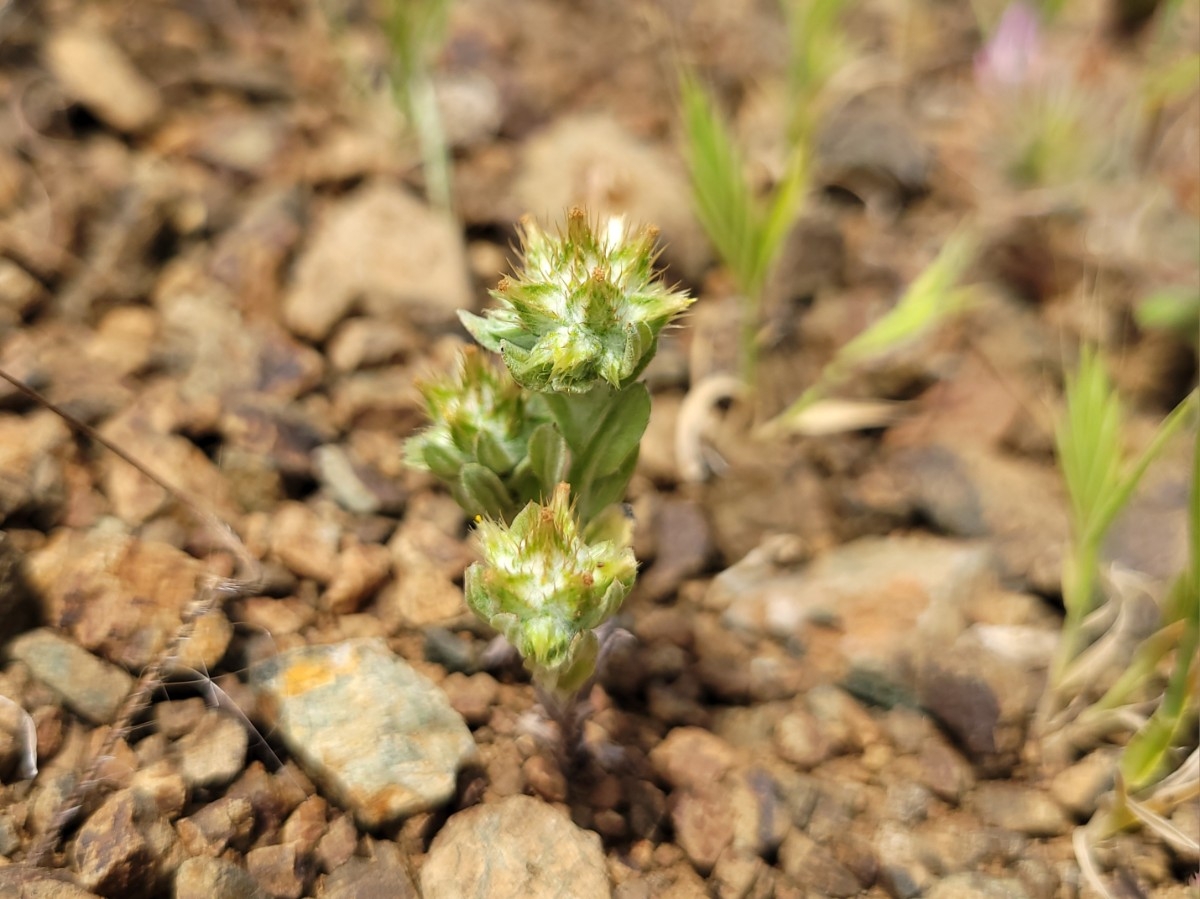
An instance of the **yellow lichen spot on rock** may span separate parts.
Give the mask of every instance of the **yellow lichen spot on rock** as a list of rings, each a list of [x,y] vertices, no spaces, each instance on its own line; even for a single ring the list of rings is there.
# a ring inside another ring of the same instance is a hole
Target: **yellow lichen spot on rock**
[[[289,697],[305,694],[316,688],[324,686],[332,682],[338,674],[329,665],[305,660],[299,660],[281,673],[279,688],[280,693]]]

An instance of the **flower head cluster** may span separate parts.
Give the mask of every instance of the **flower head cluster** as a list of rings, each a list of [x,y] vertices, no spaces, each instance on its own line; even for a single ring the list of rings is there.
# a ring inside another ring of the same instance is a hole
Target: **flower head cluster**
[[[529,503],[509,524],[483,519],[477,529],[484,562],[474,564],[466,571],[465,590],[468,606],[516,646],[539,681],[555,692],[573,693],[590,677],[596,664],[598,641],[593,629],[612,616],[620,606],[636,577],[636,563],[632,549],[625,542],[602,539],[587,540],[581,531],[570,503],[568,484],[556,487],[548,504]]]
[[[611,218],[599,225],[590,223],[582,209],[569,211],[565,231],[554,235],[526,219],[521,226],[522,260],[516,275],[503,279],[492,295],[500,304],[482,317],[460,312],[464,325],[483,346],[502,355],[516,381],[530,390],[581,394],[604,382],[617,390],[633,382],[653,356],[661,330],[693,302],[685,292],[668,289],[654,272],[656,229],[646,228],[630,233],[622,218]]]
[[[430,424],[406,443],[406,457],[411,466],[430,471],[451,486],[470,514],[507,514],[509,506],[524,495],[512,481],[521,476],[520,466],[527,456],[530,437],[536,427],[549,419],[537,399],[521,388],[504,368],[473,346],[461,353],[453,370],[443,377],[419,383]]]

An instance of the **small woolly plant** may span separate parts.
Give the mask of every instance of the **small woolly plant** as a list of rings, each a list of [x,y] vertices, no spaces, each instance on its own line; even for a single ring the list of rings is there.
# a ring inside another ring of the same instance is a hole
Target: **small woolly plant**
[[[473,347],[464,352],[453,373],[421,384],[430,424],[407,443],[408,462],[437,476],[476,520],[481,559],[465,572],[467,605],[520,651],[548,712],[559,722],[567,750],[578,734],[578,698],[592,680],[603,653],[605,626],[619,609],[637,576],[629,521],[621,507],[649,418],[650,396],[639,377],[654,356],[662,330],[690,305],[693,298],[664,284],[655,271],[657,231],[652,228],[630,229],[619,216],[595,223],[581,210],[572,208],[561,231],[546,230],[526,218],[519,228],[521,255],[513,275],[503,278],[492,295],[497,304],[481,316],[460,312],[464,326],[484,348],[498,354],[503,366]]]

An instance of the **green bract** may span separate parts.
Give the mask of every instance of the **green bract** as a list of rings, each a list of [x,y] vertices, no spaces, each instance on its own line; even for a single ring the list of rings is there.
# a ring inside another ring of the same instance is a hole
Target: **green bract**
[[[592,630],[615,614],[633,584],[636,574],[636,560],[628,543],[602,539],[588,540],[582,532],[570,503],[570,487],[564,483],[557,486],[547,504],[529,503],[509,524],[483,519],[477,529],[483,561],[467,568],[464,591],[470,608],[509,640],[522,655],[539,685],[558,696],[574,694],[594,672],[600,642]]]
[[[414,467],[427,470],[448,484],[467,513],[507,516],[539,491],[527,460],[531,436],[538,427],[549,420],[540,399],[529,394],[513,381],[507,371],[474,348],[467,348],[459,357],[453,370],[444,377],[419,383],[430,424],[405,443],[407,461]]]
[[[665,287],[654,273],[656,229],[643,228],[631,234],[621,217],[610,218],[600,225],[591,224],[582,210],[570,210],[564,234],[550,234],[526,218],[521,225],[522,260],[519,273],[502,280],[492,295],[500,305],[481,317],[460,311],[463,324],[483,346],[502,355],[515,381],[530,390],[582,394],[604,383],[618,390],[633,382],[654,354],[661,329],[693,302],[686,293]]]

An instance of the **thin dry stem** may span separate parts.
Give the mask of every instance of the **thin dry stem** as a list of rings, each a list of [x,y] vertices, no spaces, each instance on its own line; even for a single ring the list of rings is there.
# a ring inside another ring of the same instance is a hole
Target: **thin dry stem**
[[[134,719],[150,702],[153,694],[163,683],[167,672],[179,657],[182,649],[195,630],[197,620],[232,599],[253,593],[262,578],[259,564],[228,525],[130,455],[17,379],[0,368],[0,377],[25,396],[59,416],[70,426],[116,455],[166,492],[217,535],[220,541],[234,556],[239,566],[234,577],[207,576],[197,587],[196,594],[183,610],[179,627],[154,660],[145,667],[125,700],[101,744],[91,757],[73,789],[64,797],[46,829],[30,848],[24,863],[31,867],[46,865],[57,849],[65,828],[71,823],[100,782],[99,773],[105,759],[113,755],[117,744],[132,732]]]

